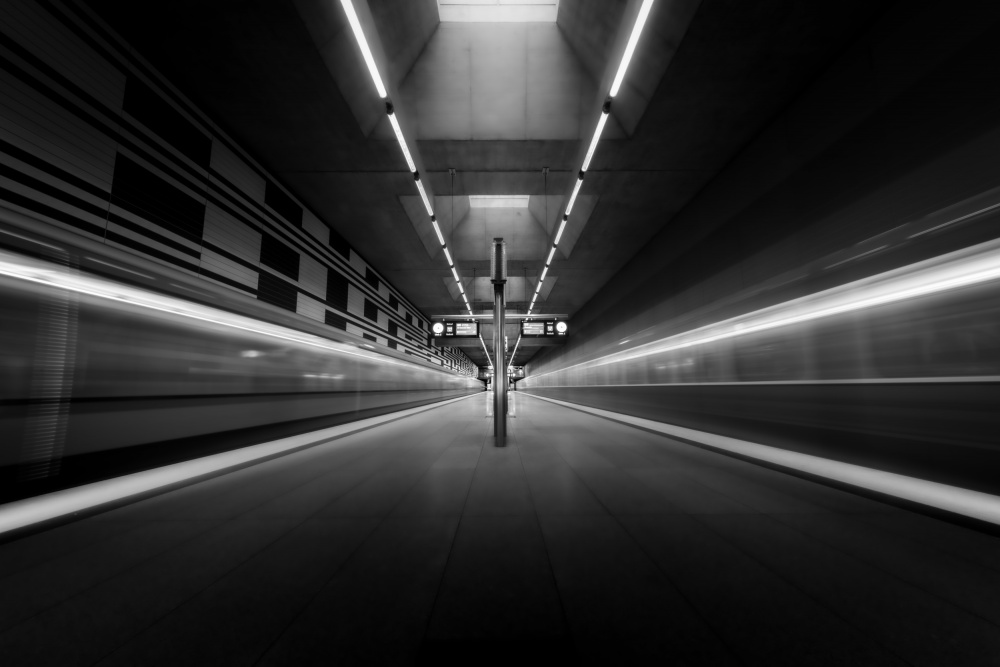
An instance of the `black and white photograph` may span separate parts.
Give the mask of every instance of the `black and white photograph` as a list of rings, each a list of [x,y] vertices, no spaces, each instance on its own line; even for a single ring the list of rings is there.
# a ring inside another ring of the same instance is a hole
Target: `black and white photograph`
[[[979,0],[0,0],[0,665],[7,667],[377,666],[1000,667],[1000,1]]]

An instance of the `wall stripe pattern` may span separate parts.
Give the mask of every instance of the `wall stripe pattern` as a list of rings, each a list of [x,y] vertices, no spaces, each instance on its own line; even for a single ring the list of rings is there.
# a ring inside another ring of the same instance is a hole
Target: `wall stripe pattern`
[[[75,3],[44,0],[6,0],[0,4],[0,190],[0,203],[10,208],[255,297],[270,304],[463,373],[474,374],[477,369],[460,349],[428,346],[429,321],[333,230],[293,197],[90,11]]]

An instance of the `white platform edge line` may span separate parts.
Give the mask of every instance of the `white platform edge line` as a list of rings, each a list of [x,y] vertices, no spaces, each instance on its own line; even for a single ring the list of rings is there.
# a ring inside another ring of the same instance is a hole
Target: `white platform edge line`
[[[7,533],[90,510],[111,503],[121,503],[133,497],[147,495],[159,489],[202,479],[208,476],[214,477],[261,462],[347,436],[475,396],[480,393],[472,393],[467,395],[306,433],[173,464],[7,503],[0,506],[0,538]]]
[[[1000,526],[1000,497],[986,493],[828,459],[655,421],[527,393],[519,392],[528,396],[607,419],[700,443],[717,450],[728,452],[862,488]]]

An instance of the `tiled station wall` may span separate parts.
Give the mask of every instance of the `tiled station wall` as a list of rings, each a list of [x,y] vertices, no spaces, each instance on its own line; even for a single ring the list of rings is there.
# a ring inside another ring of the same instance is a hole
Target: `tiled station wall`
[[[89,11],[68,1],[2,0],[0,10],[0,204],[225,286],[273,305],[468,375],[478,371],[462,350],[429,346],[429,322],[336,233],[296,200]]]

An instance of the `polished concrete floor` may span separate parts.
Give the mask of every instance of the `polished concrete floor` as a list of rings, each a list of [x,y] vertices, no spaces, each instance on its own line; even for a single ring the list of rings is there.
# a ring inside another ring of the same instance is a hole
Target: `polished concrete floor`
[[[512,664],[521,663],[747,665],[1000,665],[1000,539],[716,454],[516,393],[508,448],[494,448],[485,394],[0,546],[0,664],[105,665]]]

